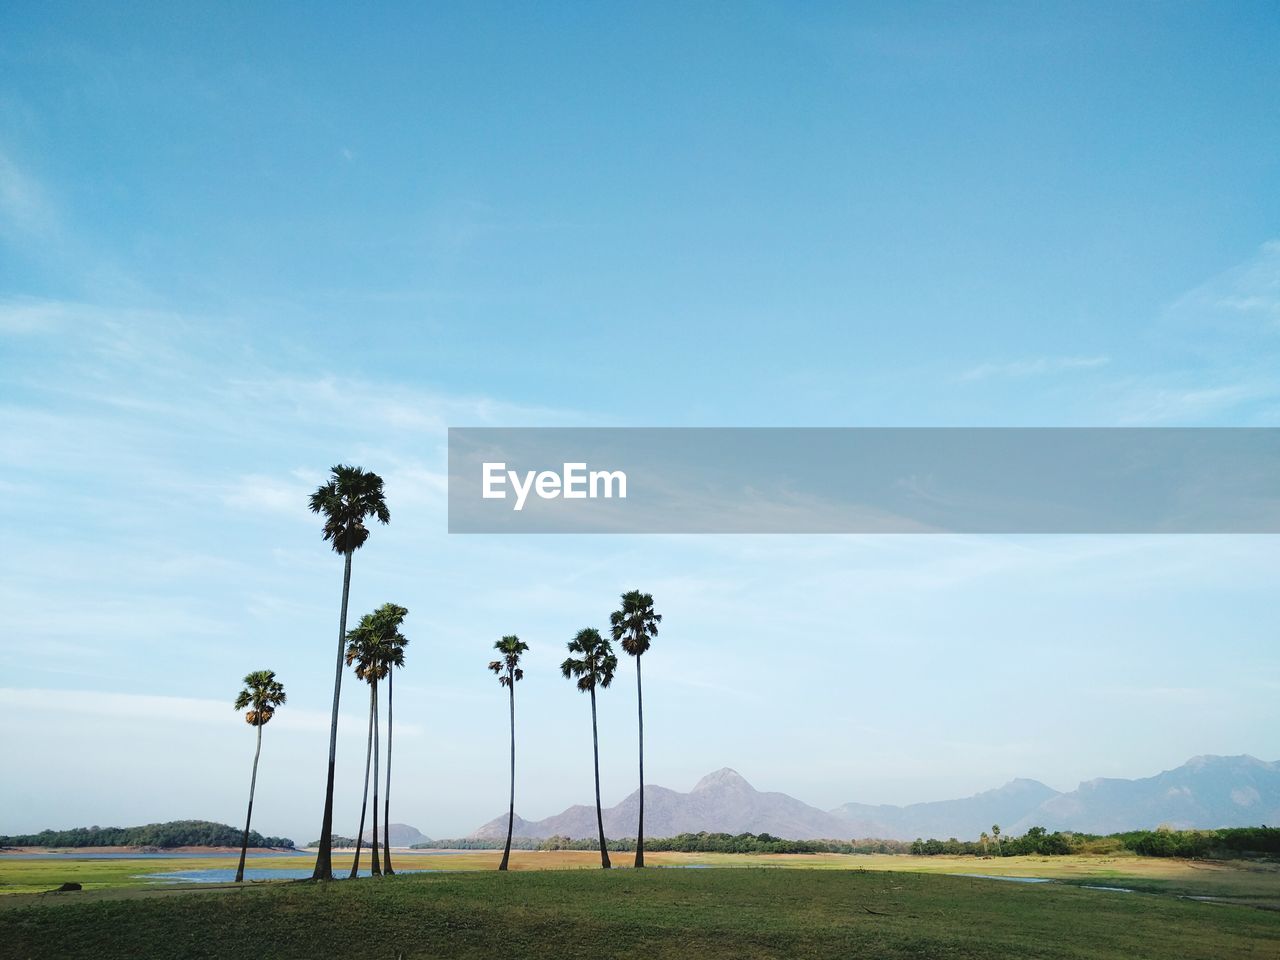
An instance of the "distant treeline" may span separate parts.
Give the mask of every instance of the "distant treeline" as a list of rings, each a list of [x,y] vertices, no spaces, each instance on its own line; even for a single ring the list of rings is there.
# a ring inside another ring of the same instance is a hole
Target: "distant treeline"
[[[134,827],[84,827],[61,831],[46,830],[32,835],[0,836],[0,846],[90,847],[95,846],[148,846],[160,848],[169,848],[185,846],[220,846],[239,847],[244,831],[229,825],[199,820],[186,820],[151,824]],[[249,833],[249,845],[255,847],[275,847],[294,848],[293,840],[281,837],[265,837],[255,831]]]
[[[816,840],[810,841],[781,839],[768,834],[736,834],[699,832],[682,834],[668,838],[645,838],[646,852],[792,853],[908,853],[910,844],[895,840]],[[598,841],[593,839],[572,839],[561,836],[546,838],[512,838],[512,849],[530,851],[584,850],[593,851],[598,849]],[[414,849],[502,850],[505,844],[505,838],[465,838],[436,840],[414,845]],[[612,852],[632,852],[635,848],[635,839],[607,840],[607,848]]]
[[[1101,835],[1065,832],[1047,832],[1043,827],[1033,827],[1022,837],[1002,837],[976,841],[918,839],[910,845],[909,852],[918,855],[964,855],[987,856],[1060,855],[1079,853],[1106,853],[1124,849],[1146,856],[1189,858],[1230,858],[1280,855],[1280,828],[1261,827],[1177,831],[1166,828]]]
[[[1195,858],[1211,857],[1220,858],[1280,855],[1280,828],[1262,827],[1197,831],[1178,831],[1163,829],[1104,835],[1053,831],[1034,826],[1021,836],[1004,836],[977,841],[918,839],[913,842],[877,839],[831,840],[787,840],[767,834],[687,833],[667,838],[646,838],[645,850],[658,852],[737,853],[833,853],[996,856],[1063,855],[1078,853],[1107,853],[1126,849],[1145,856]],[[512,838],[512,849],[521,851],[598,850],[598,840],[555,836],[548,838]],[[413,849],[502,850],[505,838],[463,838],[434,840],[414,845]],[[610,852],[631,852],[636,848],[634,839],[607,840]],[[334,846],[354,846],[354,840],[334,837]]]
[[[1083,835],[1058,832],[1049,833],[1042,827],[1033,827],[1022,837],[1005,836],[977,841],[961,841],[953,837],[945,841],[932,838],[927,840],[917,839],[909,845],[910,854],[927,856],[938,855],[1011,856],[1028,855],[1063,855],[1080,851]]]
[[[1193,858],[1213,857],[1220,858],[1280,855],[1280,828],[1262,827],[1230,828],[1206,831],[1182,831],[1164,830],[1131,832],[1117,835],[1125,848],[1147,856]]]
[[[356,838],[345,837],[338,835],[331,835],[331,846],[335,848],[343,847],[344,848],[354,848],[357,843]],[[317,848],[320,844],[319,839],[308,843],[307,848]]]

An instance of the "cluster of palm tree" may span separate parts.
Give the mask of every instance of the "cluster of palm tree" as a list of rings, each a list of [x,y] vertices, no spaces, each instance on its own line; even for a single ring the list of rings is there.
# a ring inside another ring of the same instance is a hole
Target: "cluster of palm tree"
[[[363,616],[353,629],[346,629],[353,554],[367,542],[371,519],[386,525],[390,520],[380,476],[357,467],[337,464],[328,479],[309,498],[310,511],[323,516],[323,538],[344,560],[344,570],[330,730],[326,789],[319,844],[312,879],[332,880],[333,800],[334,796],[338,718],[344,665],[353,667],[356,678],[369,684],[369,720],[360,822],[350,877],[358,875],[372,774],[373,814],[370,849],[372,875],[393,874],[389,840],[394,671],[404,665],[404,649],[409,640],[400,632],[408,610],[390,602]],[[633,590],[622,595],[620,608],[611,615],[611,639],[604,638],[596,628],[584,628],[568,644],[569,657],[561,663],[562,676],[576,680],[577,689],[590,694],[597,821],[602,868],[611,867],[604,834],[599,779],[599,749],[596,690],[610,687],[619,662],[611,644],[616,641],[636,662],[640,791],[635,866],[644,867],[644,763],[641,658],[657,635],[662,616],[654,612],[652,595]],[[263,727],[286,700],[284,689],[271,670],[251,672],[234,704],[237,711],[250,708],[245,719],[258,730],[246,823],[236,882],[243,878]],[[498,870],[508,870],[514,820],[515,762],[515,684],[525,676],[519,660],[530,647],[511,634],[493,644],[500,656],[487,665],[508,691],[511,732],[508,836]],[[379,859],[380,707],[379,684],[387,681],[387,738],[382,847]]]
[[[312,879],[332,879],[332,828],[338,717],[344,664],[354,666],[357,679],[367,682],[370,688],[369,736],[360,823],[351,877],[357,874],[368,805],[371,760],[373,777],[373,823],[371,849],[371,873],[392,874],[389,828],[394,669],[403,666],[407,640],[400,631],[408,610],[389,602],[363,617],[353,630],[346,630],[353,554],[368,540],[370,518],[387,525],[390,518],[383,491],[383,481],[378,475],[350,465],[333,466],[330,478],[309,497],[310,510],[323,516],[323,537],[345,561],[330,732],[326,789],[321,835]],[[261,742],[261,729],[271,718],[276,707],[286,702],[284,690],[272,671],[251,672],[234,704],[237,711],[251,707],[245,719],[258,730],[247,816],[236,882],[243,878]],[[379,716],[378,683],[387,680],[387,754],[381,863],[378,850]]]
[[[590,695],[595,796],[601,865],[605,870],[611,867],[603,826],[599,771],[599,747],[596,690],[610,687],[619,664],[610,639],[604,638],[596,628],[583,628],[566,644],[570,655],[561,664],[562,676],[576,680],[577,689]],[[641,658],[657,635],[662,616],[655,612],[652,595],[633,590],[622,595],[620,609],[611,614],[611,636],[636,663],[639,759],[639,810],[634,867],[644,867],[644,763]],[[515,739],[514,686],[525,675],[519,665],[521,655],[529,649],[517,636],[509,635],[493,644],[502,657],[487,664],[509,692],[511,749],[510,764],[511,783],[507,837],[499,869],[507,871],[514,823]]]
[[[312,879],[332,880],[332,829],[338,719],[343,668],[349,641],[347,618],[353,553],[364,545],[370,535],[367,521],[374,519],[385,525],[391,520],[385,500],[382,477],[351,465],[336,465],[331,470],[330,479],[311,495],[309,503],[311,511],[323,517],[323,537],[344,560],[344,572],[332,706],[326,789],[319,845]],[[376,703],[375,685],[378,671],[375,667],[367,678],[371,685],[371,700]]]
[[[368,737],[361,814],[350,878],[358,874],[369,795],[371,759],[373,782],[373,816],[370,851],[372,875],[393,874],[389,839],[389,811],[390,799],[394,669],[404,665],[404,649],[409,641],[399,630],[409,612],[405,608],[389,602],[363,617],[358,625],[347,633],[346,663],[353,666],[356,678],[369,684],[370,692]],[[384,804],[382,859],[380,864],[378,843],[379,823],[379,700],[378,685],[383,679],[387,681],[387,759]]]

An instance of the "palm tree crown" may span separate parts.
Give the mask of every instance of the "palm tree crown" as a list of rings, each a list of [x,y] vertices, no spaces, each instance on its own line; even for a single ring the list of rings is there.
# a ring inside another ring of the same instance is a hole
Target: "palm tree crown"
[[[619,661],[613,652],[611,643],[600,635],[599,631],[593,628],[586,628],[579,632],[566,648],[572,653],[582,654],[579,658],[570,657],[565,659],[560,667],[565,678],[576,677],[578,690],[586,692],[610,686]]]
[[[614,641],[620,641],[622,647],[627,654],[638,657],[649,650],[651,640],[657,636],[662,616],[654,612],[652,595],[633,590],[622,595],[622,608],[611,615],[611,633]]]
[[[357,678],[366,681],[385,679],[392,667],[402,667],[404,663],[404,649],[410,641],[399,630],[408,614],[407,608],[391,603],[385,603],[374,611],[363,616],[357,626],[348,631],[345,660],[348,665],[354,664]]]
[[[349,631],[345,659],[348,666],[353,666],[356,678],[371,684],[386,677],[389,672],[390,647],[382,636],[375,632],[361,629],[359,626]]]
[[[361,547],[370,533],[364,521],[371,516],[384,524],[389,523],[390,515],[384,498],[382,477],[361,468],[348,465],[337,465],[331,468],[331,478],[311,495],[309,504],[312,512],[324,515],[323,536],[338,554],[348,554]]]
[[[497,675],[501,686],[510,686],[516,681],[523,680],[524,672],[518,665],[522,654],[528,650],[529,646],[514,635],[509,635],[494,643],[494,649],[502,654],[501,659],[491,661],[487,667]]]
[[[234,709],[238,712],[247,708],[251,708],[246,715],[246,722],[254,726],[262,726],[269,722],[278,706],[285,705],[287,698],[283,685],[275,679],[275,671],[261,670],[246,675],[243,681],[245,685],[235,700]]]

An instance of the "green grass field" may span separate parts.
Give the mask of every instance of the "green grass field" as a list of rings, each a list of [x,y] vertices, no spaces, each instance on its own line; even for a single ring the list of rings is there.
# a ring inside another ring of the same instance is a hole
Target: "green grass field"
[[[1280,912],[1198,902],[1163,895],[1107,893],[1064,884],[1029,885],[917,873],[840,870],[727,868],[707,870],[455,872],[325,884],[289,883],[186,892],[122,889],[76,901],[76,895],[12,896],[0,911],[0,942],[4,956],[18,958],[310,958],[339,957],[400,958],[694,958],[827,957],[926,958],[1239,958],[1280,956]]]
[[[1129,858],[1120,874],[1087,874],[1081,861],[1094,859],[1094,870],[1115,867],[1092,858],[1053,858],[1048,864],[932,858],[843,858],[852,869],[838,869],[832,858],[724,858],[728,864],[756,860],[755,868],[625,870],[573,869],[591,864],[590,854],[523,854],[511,874],[476,869],[334,883],[259,883],[241,887],[144,889],[111,882],[111,874],[136,872],[138,861],[35,861],[41,871],[74,863],[101,878],[101,886],[79,893],[0,897],[0,953],[7,957],[322,957],[592,957],[909,957],[1230,957],[1280,957],[1280,911],[1180,899],[1172,894],[1187,890],[1268,902],[1276,900],[1276,871],[1211,866],[1205,873],[1184,864]],[[945,868],[994,874],[993,862],[1018,877],[1058,870],[1065,883],[1022,884],[940,875]],[[1162,893],[1115,893],[1081,888],[1076,882],[1138,878]],[[663,854],[655,861],[718,863],[717,856]],[[494,855],[477,852],[473,866],[490,865]],[[865,869],[857,860],[879,861],[883,869]]]

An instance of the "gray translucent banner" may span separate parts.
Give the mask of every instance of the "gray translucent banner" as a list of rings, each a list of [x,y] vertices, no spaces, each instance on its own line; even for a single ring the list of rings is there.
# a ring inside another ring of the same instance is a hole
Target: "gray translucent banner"
[[[462,533],[1280,533],[1280,428],[453,428],[449,430],[449,531]]]

